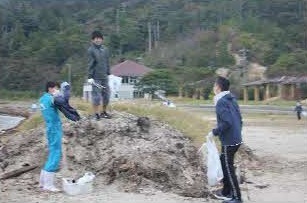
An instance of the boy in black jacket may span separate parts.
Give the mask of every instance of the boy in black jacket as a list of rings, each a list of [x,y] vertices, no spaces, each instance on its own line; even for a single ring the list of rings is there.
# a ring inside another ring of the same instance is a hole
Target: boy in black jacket
[[[222,151],[220,157],[222,167],[224,176],[223,181],[223,189],[216,192],[215,197],[224,200],[223,203],[242,203],[241,194],[238,181],[235,173],[234,162],[235,153],[236,153],[242,143],[241,131],[242,127],[242,119],[239,107],[235,98],[229,91],[230,81],[223,77],[218,77],[215,83],[214,88],[215,98],[214,96],[214,101],[216,109],[217,123],[217,127],[213,129],[211,135],[219,136],[222,146]]]
[[[110,90],[108,82],[108,77],[110,74],[109,53],[107,48],[103,44],[103,37],[102,33],[98,31],[94,31],[92,34],[91,41],[92,43],[88,50],[89,65],[88,66],[88,83],[92,84],[93,89],[92,92],[92,97],[93,111],[94,109],[96,119],[104,118],[108,119],[112,117],[106,112],[109,102],[110,98]],[[99,115],[99,107],[102,100],[102,110]],[[97,87],[101,86],[102,88]]]

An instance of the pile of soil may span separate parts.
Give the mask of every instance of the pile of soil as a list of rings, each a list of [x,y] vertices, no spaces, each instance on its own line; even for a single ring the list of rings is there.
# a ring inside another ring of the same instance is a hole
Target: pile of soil
[[[143,117],[137,117],[129,114],[115,112],[112,119],[106,119],[98,121],[90,119],[83,119],[76,123],[66,122],[62,125],[64,130],[63,159],[62,170],[60,171],[63,175],[76,177],[87,171],[93,171],[100,181],[95,184],[114,184],[124,191],[129,192],[137,192],[146,188],[152,188],[160,190],[164,192],[172,192],[183,196],[196,197],[205,197],[208,193],[208,189],[206,185],[205,171],[199,157],[197,150],[193,145],[191,141],[178,131],[163,123]],[[1,139],[0,146],[0,170],[4,173],[28,165],[38,165],[37,169],[26,173],[18,177],[5,180],[1,180],[2,190],[12,189],[21,190],[25,188],[28,190],[34,190],[37,186],[39,171],[46,157],[45,134],[43,128],[38,128],[28,132],[22,133]]]

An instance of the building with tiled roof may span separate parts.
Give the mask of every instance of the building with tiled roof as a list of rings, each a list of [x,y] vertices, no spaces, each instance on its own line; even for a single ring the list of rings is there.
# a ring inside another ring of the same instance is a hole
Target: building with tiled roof
[[[126,60],[123,62],[118,64],[111,67],[111,73],[116,76],[123,77],[141,77],[153,70],[141,64],[139,64],[133,61],[127,60]]]
[[[122,78],[122,84],[119,91],[118,92],[119,97],[123,99],[130,99],[134,98],[143,97],[143,92],[138,91],[134,86],[140,79],[142,77],[148,73],[152,71],[153,70],[143,65],[130,60],[126,60],[123,62],[115,65],[111,67],[111,74]]]
[[[281,76],[283,77],[279,77],[268,79],[264,79],[256,81],[245,83],[241,85],[244,87],[244,100],[246,103],[249,99],[249,96],[248,91],[250,88],[254,89],[254,100],[258,102],[261,98],[265,100],[269,99],[273,97],[277,97],[282,99],[291,100],[303,99],[306,98],[307,84],[307,76],[298,76],[296,77],[292,76]]]
[[[109,77],[109,85],[110,87],[114,86],[118,87],[113,93],[111,89],[111,94],[110,96],[111,100],[118,99],[130,99],[144,97],[144,93],[135,88],[135,85],[143,76],[152,71],[153,70],[143,65],[130,60],[125,60],[127,61],[122,62],[111,67],[111,74]],[[90,101],[91,97],[92,85],[85,83],[83,89],[83,98],[88,101]],[[117,83],[119,78],[120,80],[121,78],[121,85],[115,84],[115,82]]]

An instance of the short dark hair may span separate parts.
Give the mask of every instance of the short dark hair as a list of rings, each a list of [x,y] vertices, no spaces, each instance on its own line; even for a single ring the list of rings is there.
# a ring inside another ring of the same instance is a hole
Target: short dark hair
[[[49,92],[49,88],[53,88],[56,87],[56,83],[51,81],[48,81],[46,85],[46,87],[45,91],[48,92]]]
[[[221,88],[221,91],[228,91],[229,89],[230,84],[229,80],[221,76],[218,76],[215,83]]]
[[[103,36],[101,32],[99,31],[93,31],[91,37],[92,40],[96,38],[100,38],[103,39]]]

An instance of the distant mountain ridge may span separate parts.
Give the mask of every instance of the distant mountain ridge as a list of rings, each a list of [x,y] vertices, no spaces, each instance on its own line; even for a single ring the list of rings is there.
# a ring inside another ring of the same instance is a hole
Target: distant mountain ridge
[[[31,90],[40,91],[42,85],[47,79],[62,80],[67,78],[68,66],[72,67],[72,77],[75,90],[80,94],[82,84],[85,78],[87,64],[86,51],[90,41],[90,34],[93,29],[101,29],[105,36],[105,42],[112,56],[112,65],[123,59],[141,59],[144,64],[152,68],[166,69],[170,70],[180,83],[202,79],[219,68],[236,68],[235,59],[228,49],[228,43],[232,44],[232,52],[236,53],[243,49],[248,50],[247,59],[251,62],[260,64],[268,68],[266,74],[273,77],[280,74],[284,75],[307,74],[307,70],[303,67],[307,62],[307,30],[303,28],[307,27],[307,2],[298,0],[222,0],[218,1],[212,0],[131,0],[64,0],[0,0],[0,71],[4,73],[0,80],[0,85],[4,88],[10,90]]]

